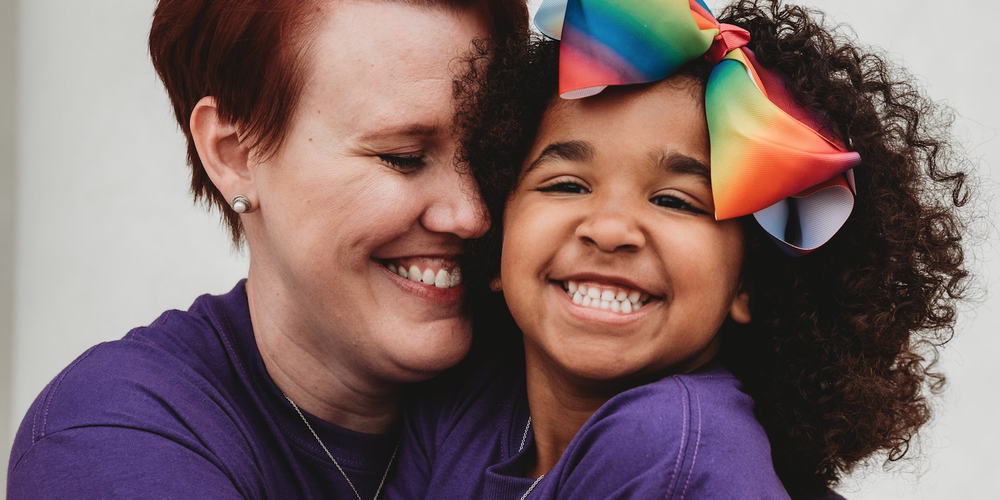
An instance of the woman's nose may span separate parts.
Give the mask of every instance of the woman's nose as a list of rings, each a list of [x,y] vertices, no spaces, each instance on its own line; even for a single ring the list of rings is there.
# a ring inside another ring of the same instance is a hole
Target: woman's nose
[[[602,202],[596,200],[588,209],[584,220],[576,227],[576,236],[584,243],[595,247],[604,252],[627,251],[636,251],[642,249],[646,242],[645,235],[639,223],[635,209],[613,200]]]
[[[423,226],[433,232],[454,234],[464,239],[481,237],[490,227],[489,216],[479,192],[478,186],[466,167],[450,165],[443,165],[439,181],[441,185],[435,190],[434,197],[422,218]]]

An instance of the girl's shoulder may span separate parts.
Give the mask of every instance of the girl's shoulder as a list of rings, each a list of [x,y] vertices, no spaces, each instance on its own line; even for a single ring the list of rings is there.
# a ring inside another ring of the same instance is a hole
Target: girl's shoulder
[[[652,383],[628,390],[609,400],[585,425],[568,448],[555,472],[559,498],[650,498],[674,495],[704,498],[788,498],[773,469],[767,436],[753,415],[753,400],[743,392],[739,380],[719,364],[711,364],[693,373],[669,376]]]

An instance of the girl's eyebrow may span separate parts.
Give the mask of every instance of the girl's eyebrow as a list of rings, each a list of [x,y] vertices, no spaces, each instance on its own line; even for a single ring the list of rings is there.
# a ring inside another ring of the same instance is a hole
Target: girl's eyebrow
[[[706,164],[699,160],[689,156],[679,153],[664,154],[659,155],[658,164],[665,170],[672,173],[686,175],[692,175],[701,179],[707,186],[711,187],[710,169]]]
[[[526,175],[534,169],[545,162],[557,159],[562,159],[577,162],[585,162],[594,158],[594,150],[591,144],[585,141],[566,141],[552,143],[546,146],[535,160],[527,167],[522,175]]]

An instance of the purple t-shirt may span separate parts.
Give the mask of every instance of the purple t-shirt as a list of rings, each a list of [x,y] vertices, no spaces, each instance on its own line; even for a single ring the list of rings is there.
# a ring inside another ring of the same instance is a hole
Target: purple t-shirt
[[[356,499],[353,492],[267,374],[254,339],[243,281],[225,296],[200,296],[188,311],[168,311],[149,326],[133,330],[121,340],[100,344],[85,352],[47,386],[29,409],[16,436],[8,469],[7,500],[89,498],[176,499],[210,498],[215,499]],[[369,435],[343,429],[307,415],[314,428],[364,498],[372,498],[398,440],[397,435]]]
[[[602,406],[579,432],[557,464],[536,485],[534,479],[522,477],[534,455],[533,433],[527,425],[529,416],[522,367],[505,367],[490,361],[470,372],[468,384],[445,395],[426,395],[408,413],[400,460],[389,489],[390,498],[518,500],[534,485],[527,499],[646,499],[659,498],[722,499],[776,499],[789,498],[773,469],[767,436],[753,415],[753,400],[741,390],[741,383],[719,364],[711,364],[693,373],[673,376],[619,394]]]

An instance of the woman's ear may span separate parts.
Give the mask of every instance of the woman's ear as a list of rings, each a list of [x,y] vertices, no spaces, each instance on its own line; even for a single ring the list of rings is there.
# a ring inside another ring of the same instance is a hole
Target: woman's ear
[[[749,304],[749,300],[750,294],[745,289],[741,288],[734,297],[730,308],[729,315],[734,322],[741,324],[747,324],[751,322],[751,316]]]
[[[231,200],[239,194],[247,198],[250,210],[257,207],[257,199],[248,165],[248,153],[240,142],[238,131],[234,125],[221,117],[214,97],[208,96],[202,98],[196,105],[191,115],[190,128],[199,157],[210,179],[226,200]]]

